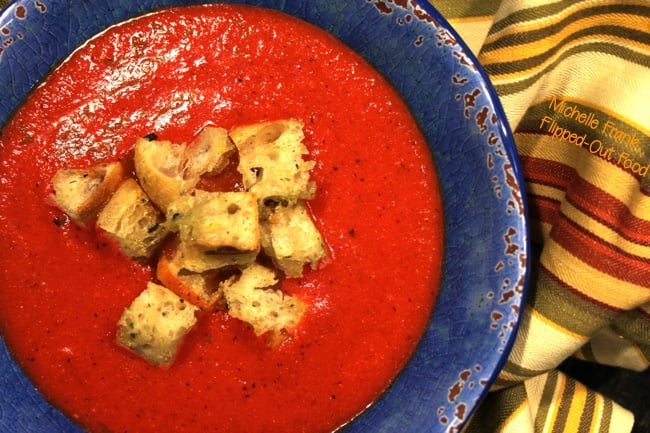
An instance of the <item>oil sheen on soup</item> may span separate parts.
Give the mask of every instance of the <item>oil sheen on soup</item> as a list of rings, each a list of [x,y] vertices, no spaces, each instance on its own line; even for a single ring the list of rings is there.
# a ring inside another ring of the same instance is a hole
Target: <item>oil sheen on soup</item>
[[[0,331],[17,361],[46,398],[85,429],[94,432],[330,432],[354,418],[381,395],[409,359],[428,322],[438,289],[442,246],[442,218],[434,167],[423,137],[403,101],[384,78],[355,53],[323,30],[284,14],[260,8],[226,5],[165,9],[110,28],[81,47],[51,73],[20,107],[0,135],[0,214],[4,234],[0,239]],[[116,324],[125,308],[155,276],[151,264],[130,259],[111,243],[102,241],[95,228],[76,225],[50,202],[52,176],[61,167],[83,167],[128,157],[137,138],[149,134],[179,143],[188,142],[207,124],[229,129],[244,124],[277,119],[297,119],[304,123],[306,158],[317,163],[310,173],[318,188],[309,208],[330,252],[325,266],[306,270],[302,277],[284,281],[282,289],[309,305],[292,338],[271,349],[248,325],[221,312],[204,317],[186,337],[171,367],[155,367],[116,343]]]

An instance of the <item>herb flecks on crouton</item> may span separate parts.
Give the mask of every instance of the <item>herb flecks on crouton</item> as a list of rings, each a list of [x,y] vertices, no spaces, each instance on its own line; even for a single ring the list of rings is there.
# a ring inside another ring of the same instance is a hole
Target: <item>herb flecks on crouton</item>
[[[315,161],[305,161],[302,157],[309,153],[303,142],[304,137],[302,122],[291,120],[282,121],[268,122],[239,127],[231,131],[230,135],[239,152],[239,165],[238,170],[241,174],[246,189],[256,194],[262,207],[279,203],[293,206],[299,199],[310,199],[314,197],[316,186],[310,179],[310,171],[315,165]]]
[[[172,363],[180,343],[185,334],[190,331],[197,321],[196,314],[198,308],[186,302],[171,291],[160,285],[150,282],[147,287],[124,311],[118,323],[119,331],[118,342],[144,358],[153,365],[168,365]]]
[[[119,162],[113,162],[84,169],[70,168],[59,169],[52,180],[53,187],[55,194],[54,199],[58,207],[65,212],[68,216],[79,224],[83,225],[91,219],[95,218],[100,209],[118,187],[125,175],[123,165]]]
[[[306,206],[303,201],[298,201],[294,206],[277,206],[266,220],[261,222],[262,246],[265,253],[272,258],[275,265],[285,273],[288,278],[302,277],[304,265],[309,264],[314,269],[320,260],[326,256],[326,248],[322,237],[308,213]]]
[[[275,345],[280,341],[279,336],[289,336],[291,332],[298,324],[306,309],[306,305],[297,298],[286,294],[276,288],[279,281],[274,271],[259,264],[253,264],[242,271],[241,276],[231,278],[222,284],[222,288],[228,307],[228,311],[231,316],[250,324],[257,336],[269,333],[269,341]]]
[[[213,254],[235,254],[249,252],[257,253],[260,249],[259,228],[259,213],[255,195],[248,192],[208,192],[200,190],[195,190],[193,195],[186,195],[170,205],[168,216],[177,226],[181,240],[201,247]]]
[[[151,257],[162,241],[167,233],[164,222],[164,217],[159,210],[155,207],[135,180],[129,178],[123,182],[100,213],[97,220],[97,226],[104,230],[107,234],[118,242],[125,253],[133,258]]]
[[[214,253],[199,247],[195,244],[181,241],[172,260],[177,263],[180,268],[194,272],[203,272],[231,267],[235,267],[244,268],[255,262],[258,255],[257,251],[236,253]]]
[[[172,260],[179,268],[198,273],[232,266],[245,267],[254,262],[261,248],[258,207],[256,197],[250,192],[210,192],[195,190],[193,195],[185,195],[170,205],[168,212],[168,220],[178,232],[180,240]]]

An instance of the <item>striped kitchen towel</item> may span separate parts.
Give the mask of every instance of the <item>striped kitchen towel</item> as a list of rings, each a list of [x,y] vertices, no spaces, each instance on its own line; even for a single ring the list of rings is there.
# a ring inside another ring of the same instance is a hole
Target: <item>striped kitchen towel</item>
[[[650,354],[650,0],[576,0],[562,1],[532,0],[431,0],[475,53],[495,87],[506,112],[522,162],[531,218],[532,240],[538,255],[533,258],[531,285],[519,332],[507,363],[467,430],[471,432],[631,432],[634,418],[629,411],[557,370],[564,360],[575,358],[638,371],[649,369]]]
[[[508,361],[489,394],[469,424],[467,433],[532,432],[629,433],[634,424],[631,412],[557,369],[567,359],[573,358],[640,371],[649,369],[650,359],[650,0],[429,0],[450,21],[477,56],[495,86],[508,117],[522,161],[530,208],[533,241],[538,253],[533,259],[533,275],[520,329]],[[0,0],[0,8],[9,1]]]

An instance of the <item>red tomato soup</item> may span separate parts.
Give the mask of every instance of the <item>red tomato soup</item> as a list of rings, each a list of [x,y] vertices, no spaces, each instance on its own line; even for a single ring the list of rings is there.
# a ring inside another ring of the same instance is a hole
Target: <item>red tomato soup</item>
[[[111,28],[79,48],[34,91],[0,135],[0,218],[4,234],[0,239],[0,330],[19,364],[48,399],[84,428],[96,432],[329,432],[352,419],[381,395],[411,356],[431,314],[438,288],[442,249],[442,219],[435,171],[424,139],[396,91],[360,57],[324,31],[284,14],[251,7],[214,5],[162,10]],[[224,313],[206,314],[186,337],[171,368],[154,367],[116,342],[117,323],[123,311],[154,277],[152,266],[131,260],[111,244],[102,241],[94,227],[80,228],[51,204],[51,178],[60,167],[82,167],[126,157],[138,137],[153,133],[165,141],[188,142],[208,123],[228,129],[248,123],[289,118],[304,121],[305,142],[316,165],[311,174],[319,189],[309,208],[330,249],[327,265],[285,282],[282,289],[310,305],[292,338],[273,350],[244,323]]]

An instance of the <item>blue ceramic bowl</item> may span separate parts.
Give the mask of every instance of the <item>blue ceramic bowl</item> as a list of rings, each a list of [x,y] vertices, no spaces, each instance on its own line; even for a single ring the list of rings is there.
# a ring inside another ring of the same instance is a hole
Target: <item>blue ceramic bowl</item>
[[[513,141],[502,108],[482,69],[456,33],[430,4],[423,2],[352,0],[305,1],[251,0],[238,3],[255,4],[281,10],[321,26],[355,49],[388,78],[407,102],[426,137],[439,173],[444,205],[446,237],[442,286],[433,316],[415,355],[382,398],[343,430],[347,432],[458,432],[486,393],[504,363],[516,333],[527,281],[529,248],[523,180]],[[38,82],[58,63],[87,39],[112,24],[163,6],[193,3],[185,0],[120,0],[48,1],[18,0],[5,9],[0,18],[0,128]],[[0,339],[0,432],[79,432],[79,428],[45,400],[22,373]]]

